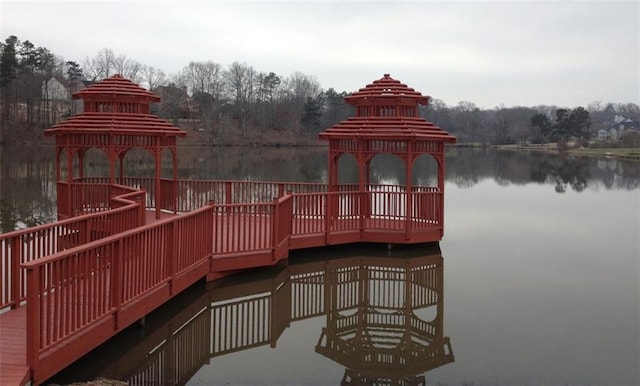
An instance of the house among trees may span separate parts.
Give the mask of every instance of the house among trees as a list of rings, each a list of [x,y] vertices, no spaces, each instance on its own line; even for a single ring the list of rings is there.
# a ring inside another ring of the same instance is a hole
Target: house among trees
[[[603,128],[598,131],[598,140],[603,140],[616,141],[622,138],[624,134],[630,131],[638,131],[638,123],[630,119],[620,115],[616,115],[614,119],[613,124],[607,129]]]
[[[175,122],[180,119],[185,119],[189,118],[190,111],[189,96],[186,87],[178,87],[173,84],[170,84],[166,86],[159,86],[151,91],[161,97],[161,103],[152,106],[152,113],[174,121]]]
[[[42,109],[46,115],[46,121],[52,123],[58,122],[64,118],[70,116],[71,112],[71,96],[72,92],[69,81],[60,76],[52,76],[42,82],[42,99],[41,97]]]

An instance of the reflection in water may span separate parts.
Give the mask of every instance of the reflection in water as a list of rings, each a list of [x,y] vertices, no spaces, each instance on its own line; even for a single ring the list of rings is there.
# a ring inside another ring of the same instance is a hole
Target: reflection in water
[[[444,336],[443,319],[443,259],[438,245],[423,245],[382,254],[380,249],[354,248],[302,253],[293,257],[290,264],[255,271],[209,284],[207,288],[201,283],[148,317],[144,331],[139,327],[130,328],[60,374],[52,381],[63,382],[100,377],[125,380],[130,384],[161,385],[187,383],[199,369],[217,357],[265,345],[275,347],[278,339],[291,324],[322,315],[327,323],[321,331],[310,331],[319,335],[315,351],[345,368],[342,385],[365,384],[416,385],[425,383],[425,372],[454,361],[449,338]]]
[[[601,188],[616,190],[631,190],[640,188],[640,162],[627,160],[577,156],[565,156],[553,153],[518,151],[501,151],[477,149],[453,148],[447,154],[447,165],[446,180],[462,188],[469,188],[486,179],[493,179],[501,186],[516,185],[524,185],[532,182],[542,184],[551,184],[561,191],[566,191],[566,187],[570,186],[576,191],[581,191],[587,188],[597,190]]]
[[[0,146],[0,232],[7,232],[54,221],[56,217],[55,190],[56,190],[55,179],[54,157],[53,147],[39,148],[35,147],[26,152],[24,148],[16,147]]]
[[[537,165],[537,169],[532,169],[531,176],[532,180],[543,183],[550,179],[555,181],[555,192],[562,193],[566,192],[567,185],[570,185],[573,190],[577,192],[582,192],[587,186],[587,182],[589,178],[589,162],[588,158],[582,157],[562,157],[554,159],[545,159]]]
[[[454,360],[449,338],[443,336],[442,267],[442,258],[439,254],[415,259],[379,258],[359,258],[345,259],[327,264],[322,275],[324,282],[323,290],[325,305],[326,325],[316,346],[317,352],[346,367],[342,385],[378,384],[401,385],[414,385],[425,384],[424,373]],[[435,306],[435,314],[432,319],[424,319],[418,311]],[[305,275],[298,282],[303,285],[313,285],[315,277]]]
[[[476,149],[452,148],[447,151],[447,164],[446,181],[465,188],[471,187],[485,179],[493,179],[500,185],[550,184],[563,193],[569,185],[575,192],[590,189],[632,190],[640,188],[640,162],[605,158],[565,157],[555,154],[514,151],[500,151]],[[326,182],[327,153],[324,147],[303,149],[295,148],[264,148],[239,150],[233,147],[179,147],[179,179],[214,179],[313,182]],[[0,232],[7,232],[22,227],[54,221],[56,217],[54,147],[35,148],[31,151],[15,148],[0,147]],[[395,156],[384,154],[376,157],[372,162],[372,182],[404,184],[405,174],[402,163]],[[152,157],[144,151],[129,151],[125,158],[125,175],[142,177],[151,176],[155,167]],[[412,174],[416,184],[432,185],[435,167],[433,159],[426,156],[417,159]],[[101,151],[93,149],[87,155],[86,176],[104,175],[108,170],[108,160]],[[344,161],[343,182],[358,182],[356,160],[340,157]],[[163,166],[163,173],[171,173],[170,163]]]

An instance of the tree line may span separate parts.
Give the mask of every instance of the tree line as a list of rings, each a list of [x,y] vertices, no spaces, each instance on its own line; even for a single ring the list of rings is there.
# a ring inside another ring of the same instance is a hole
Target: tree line
[[[160,95],[163,101],[154,108],[153,113],[182,127],[202,131],[215,140],[231,132],[239,132],[241,140],[284,133],[311,142],[318,132],[353,115],[353,109],[344,102],[347,91],[337,91],[333,88],[323,89],[314,76],[298,72],[286,76],[272,71],[259,71],[247,63],[234,62],[226,66],[211,60],[190,62],[175,74],[167,74],[161,69],[141,63],[134,59],[105,48],[82,62],[66,60],[47,49],[11,35],[0,44],[0,103],[1,139],[11,137],[21,131],[40,131],[59,120],[77,112],[77,108],[67,99],[66,104],[60,104],[59,93],[50,85],[63,84],[66,93],[72,93],[91,83],[118,73]],[[420,107],[421,116],[457,136],[459,142],[489,145],[543,143],[550,141],[567,142],[569,138],[590,139],[599,129],[612,127],[616,116],[623,116],[640,123],[640,108],[635,103],[610,103],[594,102],[585,108],[581,106],[571,109],[557,106],[511,107],[500,106],[483,110],[467,100],[451,106],[439,99],[431,99],[429,105]]]

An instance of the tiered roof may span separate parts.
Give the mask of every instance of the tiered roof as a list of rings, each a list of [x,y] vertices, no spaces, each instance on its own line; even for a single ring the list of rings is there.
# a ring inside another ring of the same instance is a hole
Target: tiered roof
[[[156,116],[149,114],[149,104],[161,101],[159,96],[145,89],[128,79],[116,74],[73,94],[73,99],[82,99],[85,111],[55,125],[45,131],[45,135],[76,134],[107,134],[161,136],[185,136],[186,132],[174,126],[169,122]]]
[[[114,99],[134,98],[142,103],[148,104],[153,102],[157,103],[161,101],[159,96],[141,87],[137,84],[119,74],[116,74],[99,82],[93,84],[73,94],[73,99],[94,100],[101,100],[110,101]]]
[[[375,80],[371,83],[348,96],[344,97],[346,102],[353,105],[371,102],[369,99],[373,98],[377,99],[406,98],[415,101],[414,103],[424,105],[428,104],[429,96],[424,96],[419,92],[396,79],[391,78],[389,74],[385,74],[381,79]]]
[[[373,139],[405,139],[409,137],[424,140],[435,140],[445,142],[455,142],[456,138],[439,127],[428,121],[418,115],[418,105],[428,105],[429,97],[392,78],[386,73],[382,78],[374,81],[345,98],[346,103],[356,106],[356,116],[348,118],[319,134],[320,139],[365,137]]]

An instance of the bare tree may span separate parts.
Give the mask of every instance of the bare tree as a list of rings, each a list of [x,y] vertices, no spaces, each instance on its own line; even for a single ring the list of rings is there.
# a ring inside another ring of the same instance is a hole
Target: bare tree
[[[143,79],[143,65],[139,62],[133,59],[129,58],[125,54],[120,54],[113,61],[115,73],[119,74],[128,79],[136,83],[140,83]]]
[[[112,49],[108,48],[103,48],[95,57],[91,58],[87,57],[84,63],[83,72],[88,79],[94,82],[110,76],[115,73],[115,63],[116,57]]]
[[[240,129],[243,137],[244,137],[245,124],[249,96],[252,95],[253,83],[255,72],[252,67],[249,66],[245,63],[234,62],[229,67],[225,73],[225,77],[227,81],[228,91],[230,97],[235,103],[236,112]]]
[[[157,69],[152,66],[143,66],[141,73],[144,82],[149,90],[155,90],[158,86],[165,85],[167,82],[165,73],[161,69]]]
[[[280,78],[273,72],[269,72],[268,74],[264,73],[260,73],[256,75],[254,83],[256,88],[255,94],[256,96],[256,102],[259,106],[261,121],[260,119],[262,131],[266,128],[266,113],[268,110],[270,115],[271,129],[275,128],[275,108],[274,97],[276,90],[281,83]]]
[[[305,104],[308,98],[316,99],[322,90],[319,83],[315,77],[304,74],[300,72],[294,72],[290,77],[285,80],[282,90],[284,98],[287,102],[287,109],[288,113],[287,118],[289,128],[301,128],[299,124],[304,113]]]
[[[202,93],[206,93],[212,96],[214,100],[218,101],[221,99],[224,87],[223,69],[221,65],[212,61],[208,61],[204,62],[191,62],[183,69],[182,73],[187,86],[191,94]]]

